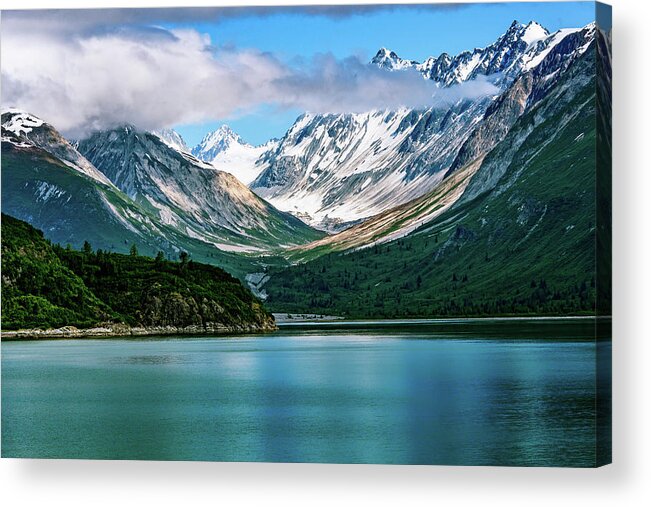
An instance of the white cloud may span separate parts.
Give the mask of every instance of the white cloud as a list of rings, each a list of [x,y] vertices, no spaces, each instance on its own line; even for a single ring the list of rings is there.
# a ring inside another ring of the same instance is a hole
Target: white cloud
[[[208,37],[193,30],[170,31],[154,28],[130,28],[85,34],[27,33],[21,30],[2,30],[2,105],[20,107],[41,117],[69,135],[78,136],[96,129],[110,128],[123,123],[132,123],[143,129],[156,129],[176,125],[222,119],[254,110],[264,103],[319,113],[334,112],[353,112],[404,107],[424,107],[494,93],[495,89],[487,81],[477,81],[446,89],[439,89],[416,72],[388,72],[366,64],[355,58],[337,60],[328,55],[317,56],[312,61],[289,65],[269,54],[257,51],[214,48]]]

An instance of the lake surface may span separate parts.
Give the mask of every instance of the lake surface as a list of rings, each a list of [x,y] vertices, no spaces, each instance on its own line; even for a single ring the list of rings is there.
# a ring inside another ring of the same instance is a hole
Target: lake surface
[[[595,361],[597,349],[609,354],[610,342],[594,344],[594,325],[588,321],[540,321],[351,323],[287,326],[274,334],[238,337],[31,341],[2,343],[2,457],[305,462],[494,465],[591,466],[595,463]]]

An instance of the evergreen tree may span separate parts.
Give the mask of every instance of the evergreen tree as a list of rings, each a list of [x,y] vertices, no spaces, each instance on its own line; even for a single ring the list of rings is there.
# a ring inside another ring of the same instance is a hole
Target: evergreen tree
[[[186,267],[188,262],[189,256],[188,252],[182,251],[179,255],[179,259],[181,264],[181,268],[185,268]]]

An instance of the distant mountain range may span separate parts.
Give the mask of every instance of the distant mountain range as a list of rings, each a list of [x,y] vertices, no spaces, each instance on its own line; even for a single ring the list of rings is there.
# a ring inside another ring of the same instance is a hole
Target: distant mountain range
[[[447,86],[471,80],[481,76],[488,76],[499,81],[512,80],[524,71],[535,67],[537,59],[544,57],[543,53],[551,48],[555,43],[555,36],[560,35],[561,37],[575,30],[562,30],[550,37],[549,31],[534,21],[524,25],[514,20],[507,31],[492,44],[484,48],[476,48],[471,51],[465,51],[454,57],[444,53],[437,57],[430,57],[421,63],[411,60],[404,60],[394,52],[385,48],[380,49],[371,62],[388,70],[403,70],[411,67],[422,73],[425,78]]]
[[[381,49],[371,62],[391,72],[414,68],[444,88],[484,76],[500,87],[497,95],[473,101],[461,99],[450,107],[416,111],[404,109],[399,111],[333,115],[306,115],[298,119],[274,150],[266,153],[262,160],[264,169],[251,186],[254,191],[279,208],[297,214],[314,226],[332,231],[336,231],[396,206],[410,201],[434,189],[442,180],[450,167],[458,167],[469,160],[457,160],[462,147],[481,124],[489,109],[518,77],[540,68],[539,73],[549,75],[586,49],[594,34],[593,25],[580,29],[561,30],[551,35],[537,23],[521,24],[514,22],[495,43],[483,49],[464,52],[454,57],[444,54],[421,63],[401,59],[392,51]]]
[[[257,196],[233,176],[172,147],[158,136],[127,126],[109,131],[97,132],[74,146],[63,138],[54,127],[33,115],[14,109],[2,114],[2,210],[41,229],[53,241],[78,247],[87,239],[97,248],[126,253],[133,243],[144,253],[155,255],[158,250],[175,259],[181,251],[189,251],[199,260],[221,264],[240,276],[250,269],[252,261],[241,257],[245,252],[270,254],[279,249],[320,238],[323,234],[312,229],[294,216],[280,211]]]
[[[273,308],[288,311],[346,312],[406,315],[406,307],[418,308],[425,299],[442,314],[454,314],[460,307],[446,305],[438,299],[466,293],[470,313],[516,313],[531,310],[530,290],[558,259],[565,259],[564,278],[545,280],[565,305],[543,301],[547,312],[587,311],[597,289],[584,276],[594,258],[595,217],[593,183],[595,160],[596,138],[608,135],[610,88],[610,36],[592,25],[550,33],[538,23],[513,23],[492,45],[453,56],[443,54],[417,63],[383,47],[369,63],[389,72],[417,71],[444,90],[482,79],[495,85],[495,94],[422,110],[374,111],[356,114],[303,114],[282,138],[257,147],[246,143],[226,125],[209,134],[193,149],[173,129],[147,133],[128,125],[96,133],[72,144],[35,115],[14,109],[2,114],[2,210],[41,229],[51,241],[78,247],[87,239],[94,247],[125,253],[133,243],[150,256],[161,250],[170,259],[187,250],[197,260],[217,264],[249,283]],[[418,289],[398,280],[410,280],[417,271],[422,282]],[[499,286],[508,287],[509,299],[497,303]],[[450,284],[465,275],[469,283]],[[388,307],[372,298],[394,301]],[[569,287],[589,285],[583,293]],[[487,265],[489,259],[500,259],[500,265]]]
[[[310,312],[368,318],[517,315],[575,315],[609,311],[611,298],[609,264],[611,209],[610,191],[611,159],[610,122],[611,96],[609,35],[588,27],[556,47],[531,73],[522,74],[489,109],[464,146],[470,160],[451,170],[435,189],[412,201],[386,211],[340,233],[291,250],[290,256],[297,266],[269,269],[257,290],[275,311],[294,313]]]

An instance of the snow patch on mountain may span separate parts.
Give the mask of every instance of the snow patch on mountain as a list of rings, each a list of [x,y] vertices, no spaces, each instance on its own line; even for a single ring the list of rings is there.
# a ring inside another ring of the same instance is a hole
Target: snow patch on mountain
[[[186,144],[182,136],[176,131],[172,129],[164,129],[151,132],[158,137],[162,141],[170,147],[180,152],[190,152],[189,148]]]
[[[38,183],[37,188],[37,192],[36,197],[37,201],[47,201],[53,198],[57,198],[63,196],[65,193],[65,191],[56,185],[43,181]]]
[[[253,146],[248,144],[234,143],[224,150],[216,155],[210,162],[215,168],[229,173],[233,175],[246,185],[248,185],[257,178],[263,168],[256,163],[264,153],[277,147],[277,141],[271,141],[263,145]]]
[[[2,113],[10,113],[10,118],[2,124],[2,127],[18,136],[32,132],[33,128],[39,127],[43,125],[44,121],[37,117],[19,109],[10,108]]]

